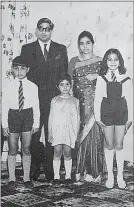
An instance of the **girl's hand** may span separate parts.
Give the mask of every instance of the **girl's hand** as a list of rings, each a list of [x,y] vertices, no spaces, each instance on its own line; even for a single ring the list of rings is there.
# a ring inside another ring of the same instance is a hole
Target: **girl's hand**
[[[101,121],[97,121],[97,122],[100,127],[102,131],[103,132],[104,132],[104,128],[107,126]]]
[[[3,128],[3,135],[7,137],[8,137],[10,133],[9,132],[9,128],[7,127],[8,128]]]
[[[132,124],[132,121],[127,121],[126,125],[125,126],[125,135]]]
[[[32,134],[37,133],[39,130],[39,128],[32,128]]]
[[[97,123],[98,123],[100,127],[106,127],[106,125],[101,121],[97,121]]]

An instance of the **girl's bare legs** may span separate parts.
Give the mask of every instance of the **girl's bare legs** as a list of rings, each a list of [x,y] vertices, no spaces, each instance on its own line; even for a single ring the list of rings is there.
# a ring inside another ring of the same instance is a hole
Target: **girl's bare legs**
[[[61,160],[62,152],[63,148],[62,150],[62,145],[58,145],[54,146],[54,157],[53,162],[54,176],[54,180],[58,180],[57,179],[59,180],[60,178],[60,170]]]
[[[12,181],[14,181],[14,183],[16,179],[15,176],[15,171],[16,161],[16,157],[18,149],[18,144],[19,134],[17,133],[10,133],[10,136],[8,138],[8,145],[9,149],[8,156],[8,162],[9,178],[9,182]]]
[[[30,150],[31,140],[32,136],[31,131],[27,131],[29,132],[22,132],[22,146],[23,160],[22,158],[23,166],[24,176],[23,178],[24,182],[30,181],[30,174],[31,158]]]
[[[105,128],[104,126],[105,140],[105,156],[107,168],[108,174],[108,178],[105,185],[106,185],[107,188],[113,188],[114,183],[113,168],[113,161],[114,145],[114,126],[106,126]]]
[[[66,145],[63,145],[63,152],[64,158],[65,172],[66,170],[65,180],[70,179],[71,179],[71,174],[72,166],[72,162],[71,151],[71,147]]]
[[[125,131],[125,126],[123,125],[119,126],[115,126],[115,144],[116,154],[117,168],[118,172],[117,177],[117,181],[119,188],[125,188],[126,186],[126,184],[124,180],[123,181],[123,176],[124,160],[123,147],[123,143]]]

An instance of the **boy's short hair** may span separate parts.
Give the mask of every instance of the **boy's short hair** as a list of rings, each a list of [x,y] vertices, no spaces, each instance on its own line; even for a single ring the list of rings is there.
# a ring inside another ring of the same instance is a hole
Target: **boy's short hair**
[[[26,62],[21,56],[18,56],[14,58],[12,62],[12,66],[14,67],[15,66],[23,66],[28,67],[28,66]]]
[[[58,87],[61,81],[62,82],[64,80],[65,80],[69,81],[70,85],[72,84],[72,80],[70,75],[66,73],[62,73],[59,77],[58,82]]]
[[[50,27],[52,31],[54,27],[54,25],[50,19],[46,18],[42,18],[38,21],[37,26],[38,29],[42,23],[47,23],[51,26]]]

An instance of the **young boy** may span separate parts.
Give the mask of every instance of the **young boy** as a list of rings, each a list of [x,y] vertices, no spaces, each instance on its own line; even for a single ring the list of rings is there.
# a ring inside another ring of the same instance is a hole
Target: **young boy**
[[[32,133],[38,132],[39,128],[39,119],[40,115],[39,108],[38,93],[38,89],[36,85],[27,79],[27,74],[29,69],[26,63],[22,60],[21,56],[17,56],[17,57],[13,59],[12,66],[12,71],[14,78],[8,85],[3,88],[2,107],[2,120],[3,134],[8,137],[8,144],[9,148],[8,159],[9,181],[8,186],[9,189],[15,189],[15,173],[16,157],[18,149],[18,142],[20,134],[22,138],[22,155],[23,153],[22,159],[24,175],[23,177],[25,188],[31,188],[34,186],[30,180],[30,171],[31,161],[30,148]]]

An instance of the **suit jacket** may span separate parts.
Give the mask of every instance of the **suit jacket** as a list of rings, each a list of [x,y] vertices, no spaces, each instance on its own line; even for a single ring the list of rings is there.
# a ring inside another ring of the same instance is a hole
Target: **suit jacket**
[[[47,60],[46,62],[39,44],[38,40],[36,41],[22,46],[21,55],[22,57],[26,62],[30,69],[27,75],[28,79],[33,82],[38,86],[39,90],[39,95],[40,101],[47,99],[51,99],[56,95],[58,94],[58,91],[56,87],[57,81],[60,74],[64,72],[67,72],[68,66],[68,61],[67,50],[65,46],[52,41],[51,41],[49,50]],[[43,99],[42,95],[43,96],[45,97]]]

